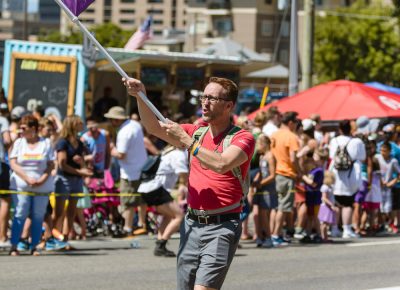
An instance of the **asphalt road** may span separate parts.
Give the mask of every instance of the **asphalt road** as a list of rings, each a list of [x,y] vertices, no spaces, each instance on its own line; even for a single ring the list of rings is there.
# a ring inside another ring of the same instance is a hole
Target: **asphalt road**
[[[257,249],[253,243],[242,243],[243,248],[238,250],[223,288],[232,290],[259,289],[370,289],[400,286],[400,237],[385,237],[354,240],[337,240],[334,244],[314,245],[303,245],[295,243],[285,249]],[[0,252],[0,289],[115,289],[176,289],[175,276],[175,258],[166,258],[154,257],[152,253],[154,242],[153,237],[144,237],[140,239],[141,248],[132,250],[129,240],[97,239],[72,243],[77,249],[69,252],[44,253],[39,257],[32,257],[26,254],[16,257],[9,257],[6,251]],[[179,239],[172,239],[167,247],[177,250]]]

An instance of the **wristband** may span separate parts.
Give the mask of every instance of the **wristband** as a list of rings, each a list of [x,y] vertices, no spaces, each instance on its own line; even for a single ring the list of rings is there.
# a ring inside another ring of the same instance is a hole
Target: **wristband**
[[[200,145],[197,145],[195,149],[196,150],[194,150],[192,155],[195,156],[198,154],[199,150],[201,147]]]
[[[194,152],[199,145],[198,141],[197,143],[196,141],[195,143],[192,147],[190,153],[192,156],[194,153]]]

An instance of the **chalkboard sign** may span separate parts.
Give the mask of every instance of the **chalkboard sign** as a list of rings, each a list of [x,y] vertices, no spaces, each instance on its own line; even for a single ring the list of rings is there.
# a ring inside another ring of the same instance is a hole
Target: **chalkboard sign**
[[[169,73],[167,68],[151,67],[142,67],[141,70],[141,76],[140,80],[142,81],[145,86],[155,89],[160,88],[160,89],[164,88],[169,85],[168,84],[169,77]]]
[[[74,103],[75,99],[77,62],[75,57],[67,57],[43,55],[19,53],[13,53],[12,58],[8,99],[9,107],[22,106],[29,110],[38,105],[40,105],[45,109],[52,112],[58,112],[61,118],[66,117],[74,112]]]
[[[182,89],[191,89],[202,90],[204,85],[204,77],[205,73],[204,69],[185,67],[178,67],[176,73],[176,87]]]
[[[211,76],[216,77],[226,78],[231,80],[237,84],[238,85],[239,85],[240,79],[239,71],[225,70],[213,70]]]

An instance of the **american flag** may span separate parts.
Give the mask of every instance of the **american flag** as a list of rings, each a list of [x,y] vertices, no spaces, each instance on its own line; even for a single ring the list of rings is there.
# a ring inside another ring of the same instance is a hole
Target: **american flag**
[[[138,49],[142,47],[145,41],[151,38],[151,32],[152,16],[148,16],[141,26],[131,37],[127,43],[124,48],[130,50],[134,50]]]

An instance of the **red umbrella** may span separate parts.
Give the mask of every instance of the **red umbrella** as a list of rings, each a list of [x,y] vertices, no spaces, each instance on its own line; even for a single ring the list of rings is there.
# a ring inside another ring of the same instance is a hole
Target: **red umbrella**
[[[262,110],[266,110],[271,106],[277,106],[281,112],[292,111],[298,112],[301,119],[308,118],[311,114],[316,113],[320,115],[322,120],[329,121],[348,119],[356,119],[360,116],[364,115],[371,118],[394,117],[400,117],[400,95],[394,94],[367,86],[361,83],[344,80],[338,80],[319,85],[299,93],[293,96],[285,98],[256,111],[249,115],[249,119],[253,119],[258,111]]]

